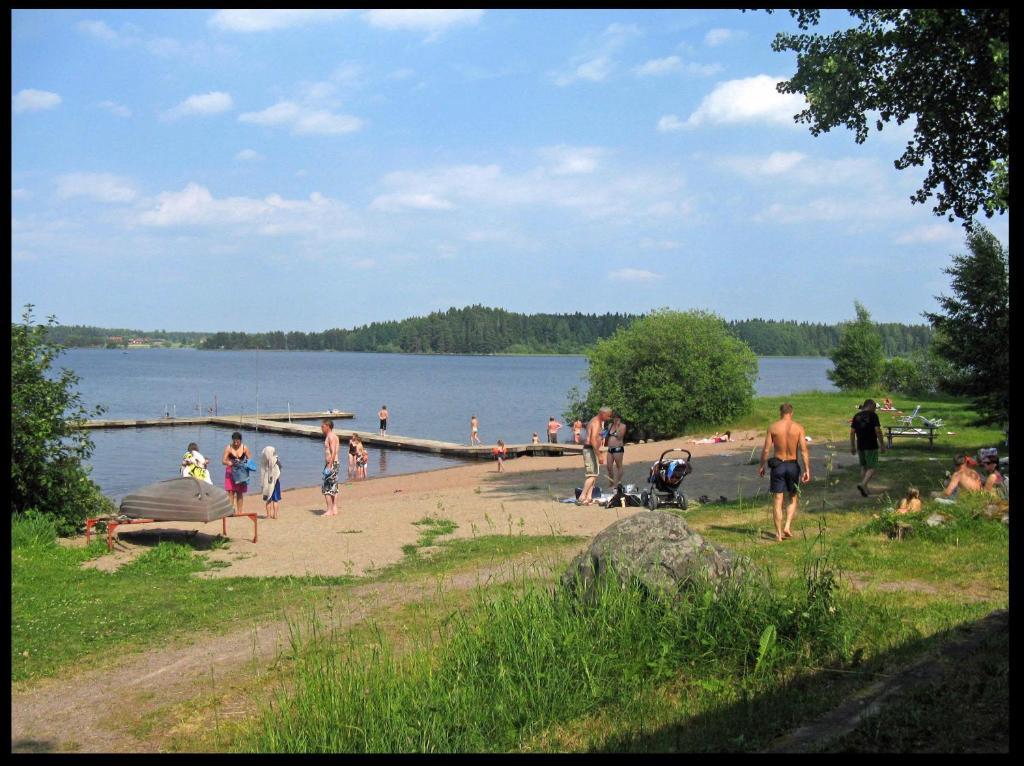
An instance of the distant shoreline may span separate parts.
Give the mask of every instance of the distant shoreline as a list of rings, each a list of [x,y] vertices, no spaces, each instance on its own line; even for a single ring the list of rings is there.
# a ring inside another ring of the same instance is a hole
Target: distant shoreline
[[[112,349],[95,346],[66,346],[65,349],[116,351],[191,350],[205,352],[248,352],[275,353],[332,353],[377,354],[440,357],[452,356],[471,357],[586,357],[586,350],[577,353],[511,352],[480,353],[458,352],[441,353],[435,352],[377,351],[358,351],[354,350],[342,351],[331,349],[204,349],[193,346],[161,347],[136,347],[124,349]],[[786,359],[815,359],[830,358],[826,355],[794,355],[754,354],[758,358]]]

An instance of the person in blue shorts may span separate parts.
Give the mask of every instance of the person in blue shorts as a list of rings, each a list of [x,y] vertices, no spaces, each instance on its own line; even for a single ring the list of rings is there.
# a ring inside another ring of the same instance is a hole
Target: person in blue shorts
[[[770,466],[770,491],[774,498],[773,516],[777,542],[792,537],[791,525],[798,507],[799,484],[811,481],[810,459],[803,426],[792,419],[793,407],[789,402],[780,405],[780,418],[768,428],[759,466],[759,475],[764,477],[766,466]],[[789,494],[790,500],[783,525],[783,494]],[[802,473],[797,459],[798,449],[802,457],[804,468]],[[769,460],[769,450],[774,450],[774,456]]]

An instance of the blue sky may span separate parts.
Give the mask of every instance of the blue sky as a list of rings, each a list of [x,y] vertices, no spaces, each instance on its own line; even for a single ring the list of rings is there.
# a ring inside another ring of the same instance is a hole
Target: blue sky
[[[908,201],[925,171],[893,169],[911,128],[891,124],[859,146],[845,129],[816,137],[791,121],[803,100],[774,92],[774,83],[793,74],[796,60],[769,47],[776,32],[796,29],[788,14],[724,10],[584,11],[66,11],[32,10],[12,13],[12,320],[29,301],[64,324],[191,330],[314,330],[353,326],[477,303],[525,312],[642,312],[659,307],[707,309],[729,320],[753,317],[833,322],[852,319],[857,299],[879,320],[918,323],[950,283],[941,270],[964,248],[963,229]],[[984,222],[1006,244],[1006,216]],[[824,28],[849,25],[845,12],[833,12]]]

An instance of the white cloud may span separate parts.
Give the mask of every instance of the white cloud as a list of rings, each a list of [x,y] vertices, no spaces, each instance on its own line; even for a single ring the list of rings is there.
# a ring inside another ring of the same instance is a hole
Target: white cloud
[[[387,191],[375,200],[373,206],[379,210],[418,207],[422,209],[445,209],[445,203],[480,216],[485,208],[504,212],[516,207],[533,206],[548,210],[560,208],[573,210],[589,219],[617,216],[616,224],[627,225],[631,219],[688,215],[688,203],[680,202],[678,194],[683,181],[678,174],[668,170],[646,171],[642,169],[631,169],[627,172],[614,172],[597,164],[591,165],[587,154],[560,169],[575,171],[556,173],[548,163],[523,172],[507,174],[497,164],[448,166],[426,171],[389,173],[381,180]],[[564,146],[558,156],[566,156]],[[557,159],[554,170],[560,168]]]
[[[354,268],[360,270],[367,270],[375,268],[377,264],[376,260],[372,258],[363,258],[352,261],[350,265]]]
[[[484,14],[483,9],[376,9],[365,12],[365,18],[371,26],[393,30],[398,29],[424,31],[430,33],[428,40],[436,39],[442,32],[454,26],[477,24]]]
[[[96,105],[117,116],[125,118],[130,117],[132,113],[129,108],[116,102],[108,100],[102,101]]]
[[[181,117],[193,115],[209,115],[222,113],[229,110],[233,107],[233,101],[231,95],[225,92],[214,91],[204,94],[199,94],[190,96],[164,114],[165,119],[175,119]]]
[[[372,209],[385,212],[395,212],[405,210],[451,210],[456,206],[449,201],[428,192],[409,192],[407,193],[395,193],[380,195],[374,199],[370,206]]]
[[[662,75],[680,72],[683,70],[683,63],[680,57],[674,55],[663,58],[649,60],[634,70],[639,76]]]
[[[623,268],[608,272],[608,279],[611,281],[617,281],[643,283],[651,282],[661,278],[662,275],[657,273],[646,270],[630,268]]]
[[[291,234],[309,234],[332,238],[344,238],[352,236],[354,231],[341,225],[348,216],[347,207],[314,191],[306,200],[288,200],[274,193],[262,199],[246,197],[229,197],[218,199],[205,187],[190,181],[182,191],[161,193],[136,219],[142,225],[163,228],[185,226],[202,226],[217,227],[244,225],[246,231],[268,236]]]
[[[792,151],[776,151],[766,155],[729,155],[717,158],[716,164],[737,174],[753,180],[768,179],[775,183],[781,177],[789,181],[806,185],[840,185],[883,189],[887,172],[876,160],[864,157],[831,159],[810,157],[800,152]]]
[[[32,198],[32,194],[29,190],[22,188],[12,188],[11,195],[12,199],[24,200]]]
[[[234,159],[237,161],[254,161],[262,159],[262,155],[252,149],[248,148],[240,151],[235,155]]]
[[[681,242],[674,240],[659,240],[648,238],[644,238],[639,243],[639,247],[643,249],[664,252],[674,251],[679,250],[682,246]]]
[[[560,86],[565,86],[580,80],[585,80],[593,82],[603,82],[615,67],[609,57],[602,55],[575,65],[569,72],[554,75],[554,82]]]
[[[239,121],[268,126],[290,126],[294,134],[301,135],[313,134],[338,135],[354,132],[360,129],[364,123],[360,119],[349,115],[336,114],[327,110],[309,107],[290,101],[282,101],[258,112],[247,112],[239,116]]]
[[[347,10],[297,9],[282,10],[260,9],[223,9],[213,14],[208,21],[209,26],[226,31],[246,33],[267,31],[323,23],[333,20],[347,13]]]
[[[90,35],[106,42],[116,42],[118,39],[118,34],[103,21],[89,20],[85,20],[78,23],[77,28],[84,33]]]
[[[60,176],[57,180],[57,194],[61,198],[84,197],[102,202],[131,202],[138,194],[129,180],[111,174],[101,173],[73,173]]]
[[[556,175],[570,175],[592,173],[597,169],[599,158],[604,154],[604,150],[598,147],[574,147],[562,145],[541,149],[541,155],[552,163],[551,172]]]
[[[723,67],[719,64],[702,64],[695,62],[685,62],[678,56],[673,55],[662,58],[649,60],[642,65],[633,69],[638,76],[661,76],[673,74],[686,74],[694,76],[711,76],[720,72]]]
[[[616,68],[612,55],[632,39],[641,35],[641,30],[636,25],[611,23],[601,34],[597,40],[591,40],[586,46],[589,50],[585,53],[572,58],[567,70],[550,73],[551,78],[556,85],[564,87],[580,80],[586,80],[592,82],[604,82]]]
[[[715,47],[728,42],[746,37],[746,32],[722,28],[714,28],[707,32],[704,39],[706,45],[710,47]]]
[[[804,98],[798,94],[779,94],[775,84],[785,78],[775,78],[765,74],[752,77],[727,81],[717,84],[685,122],[686,127],[698,127],[705,124],[730,124],[746,122],[767,122],[775,124],[794,125],[793,116],[807,106]]]
[[[660,118],[657,124],[657,130],[660,132],[673,132],[681,130],[685,127],[684,123],[675,115],[665,115]]]
[[[793,224],[811,222],[836,222],[851,221],[859,224],[865,221],[890,221],[904,219],[913,214],[908,200],[887,194],[866,194],[861,196],[838,198],[817,197],[804,201],[785,203],[775,203],[753,216],[752,220],[758,223],[783,224]]]
[[[33,89],[22,89],[12,99],[12,110],[16,113],[45,110],[57,107],[61,102],[61,98],[58,93]]]
[[[940,223],[917,227],[901,235],[893,241],[897,244],[928,244],[957,245],[962,242],[964,235],[964,229],[958,224],[941,224]]]

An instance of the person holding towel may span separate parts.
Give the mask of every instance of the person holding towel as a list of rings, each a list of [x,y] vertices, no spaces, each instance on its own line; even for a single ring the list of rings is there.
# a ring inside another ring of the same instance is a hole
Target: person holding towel
[[[191,477],[201,481],[212,484],[212,480],[208,468],[209,460],[200,453],[196,443],[192,442],[188,446],[187,450],[183,457],[181,464],[181,477]]]
[[[266,504],[266,518],[278,519],[281,496],[280,478],[281,474],[281,463],[274,447],[268,445],[262,450],[260,460],[260,472],[262,496]]]

